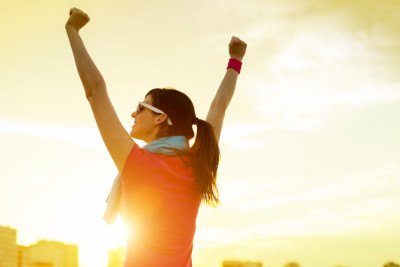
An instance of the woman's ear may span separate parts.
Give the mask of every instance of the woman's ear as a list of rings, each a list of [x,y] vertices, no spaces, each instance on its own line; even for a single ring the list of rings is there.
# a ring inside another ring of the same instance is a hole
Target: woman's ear
[[[156,119],[157,124],[161,124],[165,121],[167,120],[168,116],[166,114],[162,113],[161,115],[160,113],[158,117],[157,115],[157,121]]]

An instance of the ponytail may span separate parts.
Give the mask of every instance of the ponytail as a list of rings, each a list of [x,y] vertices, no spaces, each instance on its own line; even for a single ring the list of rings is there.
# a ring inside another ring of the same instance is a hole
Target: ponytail
[[[158,138],[169,136],[175,136],[179,135],[184,136],[189,140],[194,137],[193,124],[197,125],[197,132],[195,141],[189,152],[191,165],[196,182],[197,189],[203,201],[212,206],[216,206],[219,202],[218,192],[216,183],[217,171],[220,157],[220,153],[217,141],[211,124],[203,120],[196,118],[195,110],[192,102],[186,94],[174,89],[168,89],[156,88],[149,91],[145,96],[152,95],[152,105],[165,112],[172,121],[172,125],[164,124],[164,128],[160,130]]]
[[[219,204],[219,196],[216,182],[217,172],[220,156],[220,150],[211,124],[205,121],[196,118],[194,124],[197,124],[197,132],[195,142],[191,148],[191,160],[198,190],[202,197],[203,201],[212,206],[215,206]]]

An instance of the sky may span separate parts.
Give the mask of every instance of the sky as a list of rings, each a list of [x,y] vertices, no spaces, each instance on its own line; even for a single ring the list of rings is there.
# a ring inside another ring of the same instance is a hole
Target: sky
[[[227,112],[220,144],[222,158],[219,170],[218,183],[222,204],[216,208],[201,206],[194,243],[193,262],[195,267],[217,267],[223,259],[259,260],[269,267],[283,266],[287,261],[296,261],[306,267],[336,266],[357,267],[381,266],[388,261],[400,261],[400,194],[400,78],[400,0],[319,0],[274,1],[270,0],[136,1],[117,0],[53,1],[47,0],[23,1],[0,0],[3,12],[0,21],[0,223],[18,229],[18,242],[26,246],[40,239],[56,240],[79,245],[81,267],[107,266],[107,249],[124,246],[126,231],[120,219],[114,226],[107,225],[102,219],[107,194],[117,171],[102,142],[76,70],[64,26],[71,6],[80,8],[92,18],[80,33],[91,56],[105,78],[110,97],[123,125],[129,130],[133,122],[130,114],[149,89],[157,87],[173,87],[188,94],[194,102],[198,118],[205,118],[211,101],[223,77],[229,56],[228,46],[231,36],[238,36],[248,44],[235,94]]]

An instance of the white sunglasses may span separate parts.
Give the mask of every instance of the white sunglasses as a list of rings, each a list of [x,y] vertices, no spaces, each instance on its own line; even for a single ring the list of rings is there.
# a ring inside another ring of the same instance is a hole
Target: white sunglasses
[[[142,111],[143,107],[144,107],[157,113],[161,114],[165,114],[167,117],[167,123],[170,125],[172,125],[172,122],[166,113],[165,113],[161,110],[151,105],[144,102],[139,102],[137,107],[136,112],[138,114]]]

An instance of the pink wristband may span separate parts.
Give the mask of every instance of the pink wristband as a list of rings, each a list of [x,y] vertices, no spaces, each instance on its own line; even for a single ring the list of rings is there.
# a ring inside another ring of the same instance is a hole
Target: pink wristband
[[[236,59],[232,58],[231,58],[228,63],[227,69],[231,68],[235,70],[240,74],[241,66],[242,66],[242,62]]]

